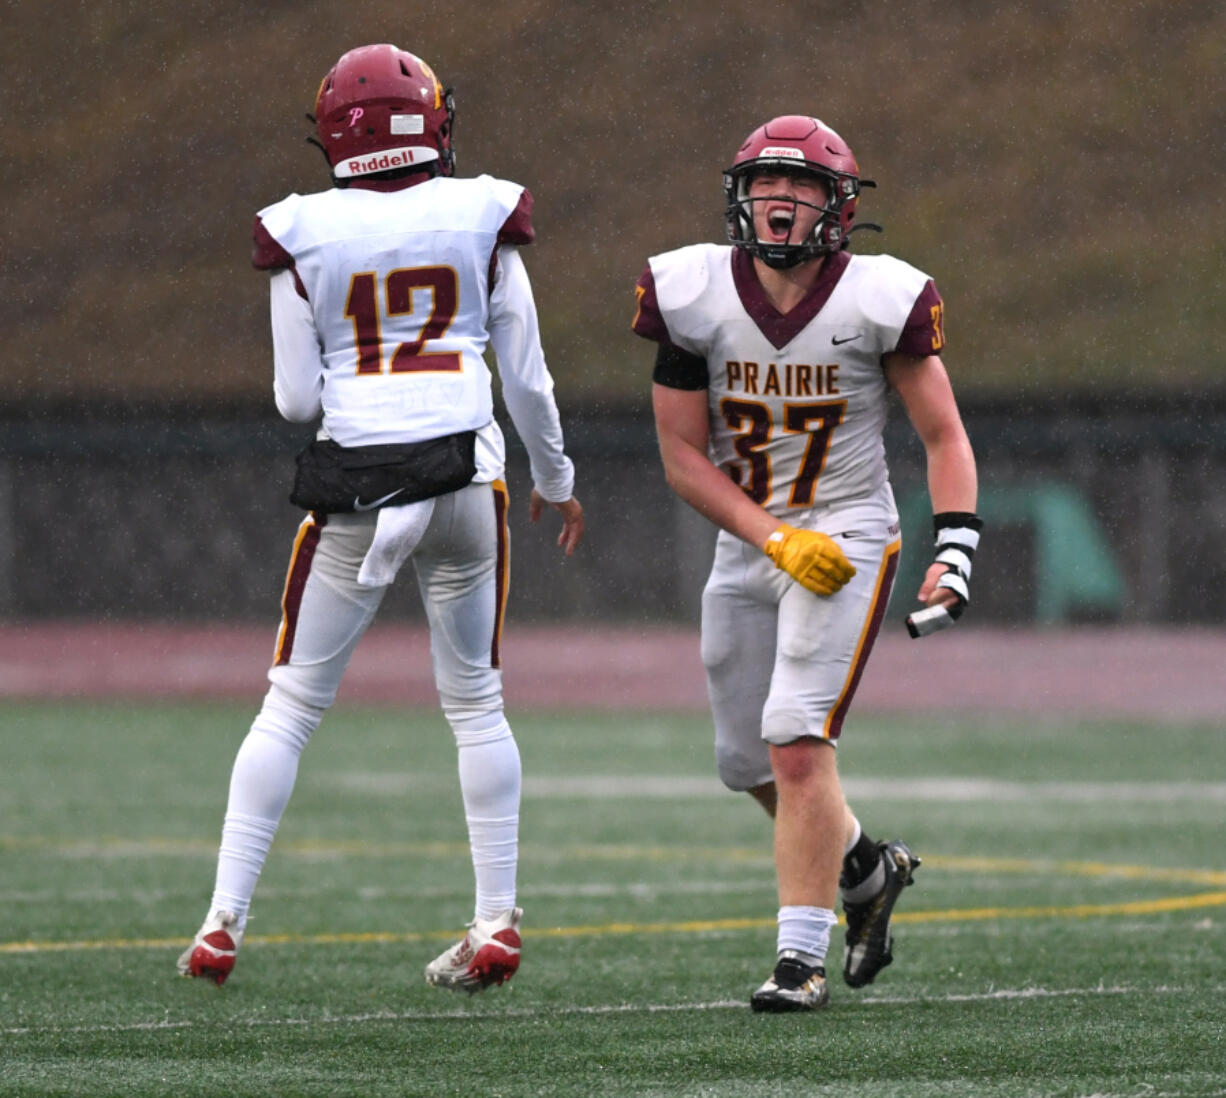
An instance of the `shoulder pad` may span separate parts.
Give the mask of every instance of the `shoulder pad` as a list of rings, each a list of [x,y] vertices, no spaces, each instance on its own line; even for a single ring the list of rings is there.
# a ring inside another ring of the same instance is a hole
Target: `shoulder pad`
[[[730,247],[708,244],[688,246],[651,257],[649,261],[658,299],[665,310],[683,309],[703,296],[709,284],[713,267],[716,263],[729,261]]]

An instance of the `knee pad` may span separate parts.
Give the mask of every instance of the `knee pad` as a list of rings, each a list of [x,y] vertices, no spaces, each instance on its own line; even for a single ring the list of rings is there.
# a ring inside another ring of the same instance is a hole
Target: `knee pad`
[[[503,708],[501,671],[497,668],[470,665],[466,666],[455,666],[444,661],[442,665],[436,662],[435,671],[436,684],[443,710],[454,726],[451,714],[459,714],[463,723],[463,714],[490,714]],[[485,724],[492,723],[487,717]]]
[[[713,629],[703,631],[700,638],[700,658],[708,675],[717,676],[727,668],[735,666],[738,649],[736,645],[726,632],[722,630]]]
[[[814,732],[811,713],[796,705],[780,705],[768,703],[763,713],[762,724],[762,737],[767,743],[780,745],[789,743],[804,736],[812,736]],[[818,731],[823,727],[819,724]]]
[[[311,735],[322,719],[326,707],[314,705],[297,697],[288,690],[274,682],[269,688],[260,711],[253,722],[251,730],[282,742],[300,754]]]
[[[285,696],[304,706],[316,708],[322,712],[327,710],[334,703],[339,686],[339,679],[334,670],[327,664],[291,664],[274,665],[268,672],[268,679],[272,685],[271,690],[278,690]]]
[[[720,779],[726,787],[735,792],[744,792],[773,780],[773,776],[768,752],[764,744],[761,751],[750,755],[733,747],[717,744],[716,749],[717,771]]]
[[[504,739],[512,736],[512,732],[501,708],[481,709],[444,708],[444,713],[451,727],[458,746],[462,747],[475,746]]]

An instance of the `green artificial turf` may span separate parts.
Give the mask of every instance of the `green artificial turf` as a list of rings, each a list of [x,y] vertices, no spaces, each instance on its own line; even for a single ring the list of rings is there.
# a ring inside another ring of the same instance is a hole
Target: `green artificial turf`
[[[421,969],[471,918],[472,886],[451,736],[439,714],[337,707],[316,734],[261,882],[237,968],[224,988],[176,977],[173,963],[206,912],[231,761],[252,714],[244,708],[185,704],[7,703],[0,715],[0,913],[0,1095],[802,1095],[1014,1098],[1037,1095],[1169,1096],[1226,1094],[1226,855],[1226,769],[1216,727],[1134,723],[860,717],[849,723],[839,756],[853,805],[871,835],[905,838],[926,862],[896,911],[896,961],[865,991],[847,989],[838,976],[841,930],[832,943],[832,1008],[809,1016],[754,1016],[746,1002],[773,964],[775,906],[769,820],[747,799],[723,791],[714,777],[707,720],[693,715],[626,713],[511,714],[525,764],[519,896],[525,913],[523,966],[512,984],[469,998],[425,986]]]

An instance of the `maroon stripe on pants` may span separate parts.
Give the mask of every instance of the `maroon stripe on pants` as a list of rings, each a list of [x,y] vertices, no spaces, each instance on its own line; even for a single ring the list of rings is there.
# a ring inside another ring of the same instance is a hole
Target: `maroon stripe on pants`
[[[495,596],[496,600],[494,630],[491,642],[491,668],[500,668],[500,643],[508,591],[509,571],[509,541],[507,525],[508,495],[505,483],[495,480],[492,484],[496,521],[497,547],[495,581]]]
[[[290,661],[301,602],[323,526],[326,525],[326,514],[312,511],[310,522],[302,525],[296,539],[286,580],[282,601],[283,614],[280,634],[278,639],[274,665],[286,665]]]
[[[842,695],[827,720],[826,738],[832,741],[837,740],[841,733],[842,724],[849,709],[884,618],[900,558],[900,543],[894,542],[887,549],[869,617],[855,655],[851,674]]]

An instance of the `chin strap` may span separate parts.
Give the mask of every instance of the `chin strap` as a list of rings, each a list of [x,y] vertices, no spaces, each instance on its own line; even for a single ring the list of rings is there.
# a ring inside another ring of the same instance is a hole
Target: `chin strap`
[[[325,148],[315,135],[309,135],[305,138],[305,142],[314,146],[320,150],[324,157],[330,172],[332,167]],[[316,125],[316,119],[314,115],[308,112],[305,117],[313,126]]]
[[[446,88],[443,93],[443,101],[447,116],[446,130],[447,148],[440,148],[440,172],[444,175],[454,175],[457,159],[454,146],[455,100],[453,88]]]

